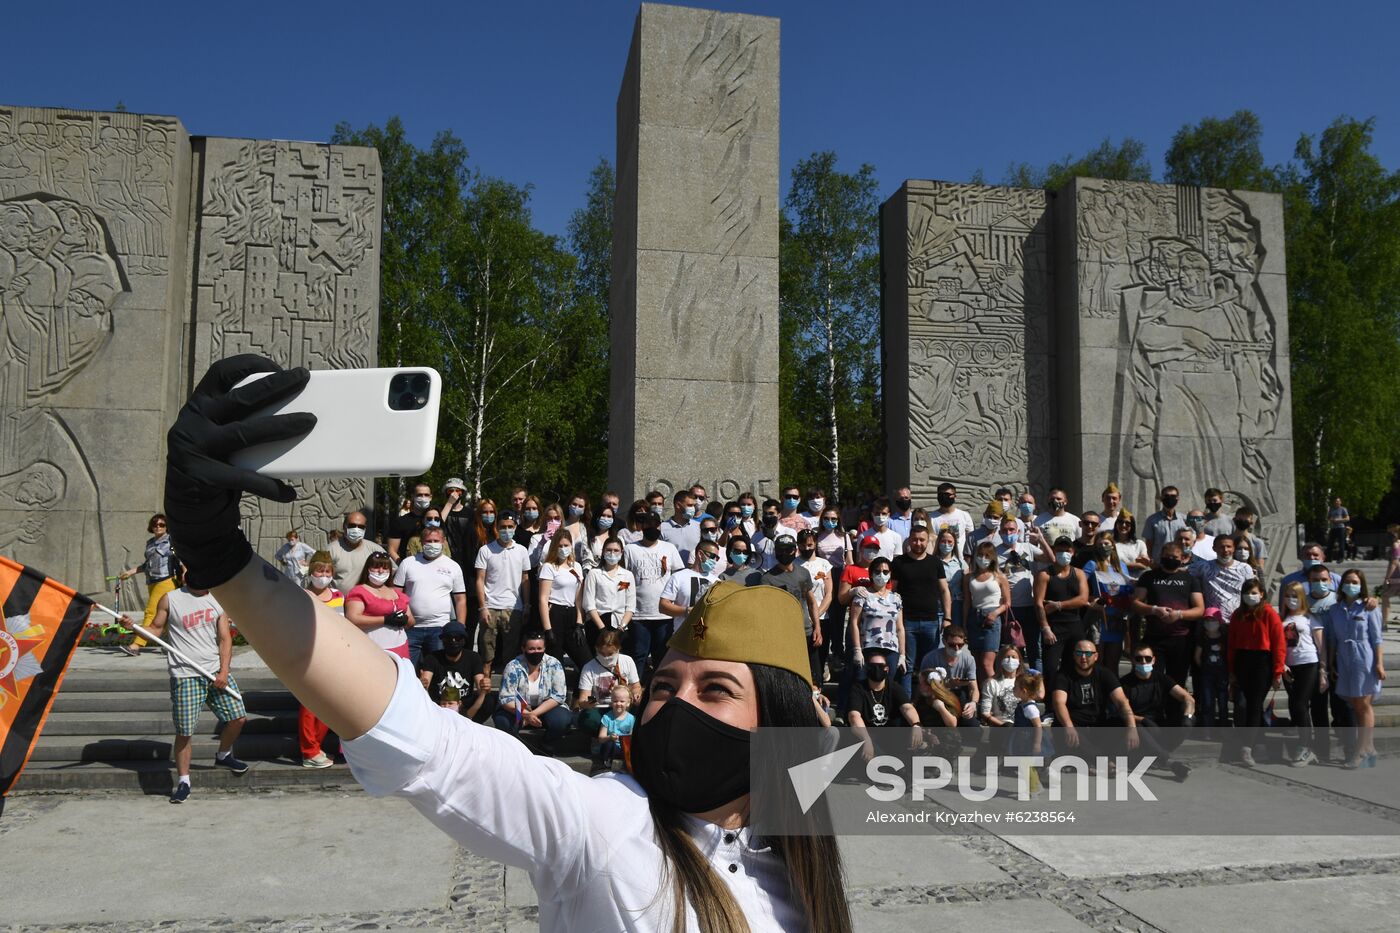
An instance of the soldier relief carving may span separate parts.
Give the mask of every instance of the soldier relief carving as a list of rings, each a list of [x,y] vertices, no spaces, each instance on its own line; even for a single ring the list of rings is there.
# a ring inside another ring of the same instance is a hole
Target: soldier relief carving
[[[1224,190],[1103,182],[1081,183],[1078,238],[1080,314],[1086,318],[1117,319],[1119,356],[1114,423],[1105,433],[1122,440],[1108,458],[1109,475],[1131,479],[1136,501],[1148,502],[1162,485],[1173,483],[1197,490],[1215,484],[1264,515],[1291,508],[1275,487],[1274,469],[1261,445],[1278,429],[1284,395],[1275,317],[1259,281],[1265,254],[1258,222],[1242,199]]]
[[[912,480],[915,495],[932,498],[938,482],[953,481],[972,498],[1004,482],[1021,486],[1043,486],[1050,478],[1041,475],[1051,455],[1045,429],[1050,417],[1047,355],[1048,261],[1044,192],[1034,190],[941,184],[910,191],[908,207],[909,397]]]

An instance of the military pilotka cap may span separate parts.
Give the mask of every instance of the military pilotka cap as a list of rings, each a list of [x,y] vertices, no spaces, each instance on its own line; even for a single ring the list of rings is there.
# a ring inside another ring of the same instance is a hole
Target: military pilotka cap
[[[795,597],[779,587],[763,585],[749,587],[726,581],[713,584],[689,611],[686,621],[669,640],[668,647],[697,658],[767,665],[791,671],[810,684],[811,674],[801,606]]]

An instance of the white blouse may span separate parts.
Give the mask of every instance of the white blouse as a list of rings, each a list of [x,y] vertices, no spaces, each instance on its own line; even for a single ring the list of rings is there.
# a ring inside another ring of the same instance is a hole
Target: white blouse
[[[589,779],[556,759],[536,756],[510,734],[474,722],[433,704],[407,659],[395,658],[399,676],[393,697],[378,723],[367,734],[342,744],[355,779],[373,796],[400,795],[462,846],[479,855],[528,871],[539,898],[539,926],[542,931],[656,931],[671,929],[669,886],[658,889],[662,857],[644,792],[630,775],[608,774]],[[803,914],[792,902],[783,862],[772,849],[758,846],[747,829],[729,832],[715,825],[691,819],[692,838],[730,890],[754,932],[802,930]],[[687,906],[687,930],[699,930],[692,910]]]

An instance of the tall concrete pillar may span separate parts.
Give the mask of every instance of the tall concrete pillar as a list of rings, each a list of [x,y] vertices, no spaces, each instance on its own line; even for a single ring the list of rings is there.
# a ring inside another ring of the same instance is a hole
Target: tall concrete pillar
[[[714,498],[730,499],[745,490],[766,496],[778,492],[778,256],[779,24],[777,19],[644,3],[639,14],[617,104],[617,176],[610,304],[612,367],[608,484],[627,500],[656,487],[665,493],[700,482]]]

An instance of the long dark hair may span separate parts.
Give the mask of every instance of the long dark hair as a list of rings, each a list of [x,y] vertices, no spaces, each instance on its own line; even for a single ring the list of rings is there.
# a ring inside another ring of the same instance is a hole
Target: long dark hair
[[[702,933],[728,933],[749,930],[749,925],[731,892],[696,845],[686,828],[685,814],[649,795],[648,800],[663,858],[663,883],[669,878],[671,899],[675,906],[672,933],[681,933],[685,927],[687,903],[695,911]],[[850,933],[851,919],[845,892],[842,859],[834,836],[829,832],[817,835],[769,837],[765,839],[786,865],[791,898],[804,913],[803,929],[817,933]],[[751,663],[759,710],[759,726],[821,728],[808,682],[792,672],[771,666]],[[649,690],[641,702],[644,709],[649,699]]]

